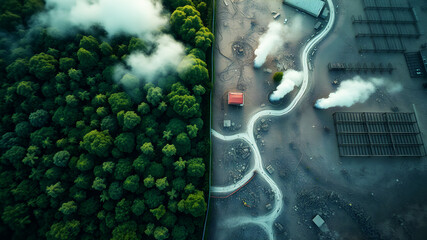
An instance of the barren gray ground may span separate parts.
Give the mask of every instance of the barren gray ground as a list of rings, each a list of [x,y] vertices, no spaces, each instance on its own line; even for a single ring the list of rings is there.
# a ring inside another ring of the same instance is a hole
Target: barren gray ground
[[[426,92],[421,89],[422,80],[410,78],[403,54],[358,54],[350,16],[364,14],[360,1],[334,1],[338,8],[335,28],[319,46],[313,58],[314,69],[310,76],[311,85],[302,102],[290,113],[283,117],[267,119],[270,127],[260,134],[265,143],[260,147],[264,166],[272,165],[276,171],[271,176],[283,193],[284,210],[277,220],[285,229],[276,231],[276,239],[318,239],[324,238],[347,239],[378,239],[378,235],[385,239],[425,239],[427,235],[427,191],[424,185],[427,179],[427,158],[339,158],[332,118],[332,113],[338,111],[374,111],[389,112],[392,107],[398,107],[401,112],[412,112],[415,105],[424,142],[427,142],[425,133],[427,126]],[[301,14],[277,1],[257,1],[253,0],[235,1],[227,0],[228,6],[222,1],[217,2],[215,65],[216,69],[215,76],[213,111],[213,129],[225,135],[231,135],[241,131],[250,117],[262,108],[285,108],[296,92],[291,93],[281,104],[272,106],[266,97],[275,87],[269,74],[252,68],[253,51],[257,46],[260,35],[272,19],[271,10],[279,11],[283,14],[278,21],[283,21],[285,17],[292,21],[293,17]],[[362,74],[362,76],[383,76],[391,80],[400,82],[404,88],[402,92],[392,95],[379,90],[365,104],[357,104],[350,108],[334,108],[326,110],[315,110],[312,106],[315,101],[336,90],[331,81],[352,78],[355,74],[330,75],[327,66],[328,62],[356,62],[360,61],[392,63],[397,69],[391,74]],[[265,213],[269,198],[269,189],[261,179],[255,177],[252,181],[234,195],[226,199],[212,199],[208,239],[267,239],[267,235],[259,227],[252,225],[236,228],[228,228],[222,225],[226,220],[237,215],[257,216]],[[237,158],[226,160],[226,155],[238,142],[226,142],[213,138],[212,186],[224,186],[232,183],[235,176],[239,177],[239,169],[244,172],[252,158],[243,159]],[[245,106],[241,108],[227,106],[225,97],[228,90],[240,90],[245,92]],[[291,67],[300,68],[299,55],[302,45],[297,43],[287,47],[282,56],[289,56],[285,61]],[[310,220],[319,213],[325,220],[330,230],[329,235],[322,234]],[[313,33],[314,18],[304,15],[302,42]],[[427,42],[426,35],[406,43],[408,51],[417,51],[422,43]],[[415,8],[422,23],[427,21],[427,12],[420,8],[424,1],[409,1]],[[243,47],[245,56],[233,56],[233,46],[236,42]],[[235,122],[235,130],[225,130],[222,126],[224,118]],[[273,57],[269,57],[264,67],[276,71],[277,67]],[[332,131],[325,131],[324,126]]]

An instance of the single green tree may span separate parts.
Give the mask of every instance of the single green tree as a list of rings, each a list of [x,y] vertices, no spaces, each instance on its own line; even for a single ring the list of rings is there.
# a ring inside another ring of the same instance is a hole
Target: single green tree
[[[86,171],[92,170],[94,166],[94,160],[92,156],[88,154],[81,154],[76,164],[76,168],[83,172]]]
[[[30,60],[29,63],[29,69],[30,73],[33,73],[38,79],[43,80],[48,80],[53,77],[56,72],[56,67],[58,64],[57,60],[52,56],[45,53],[35,54]]]
[[[154,235],[153,234],[155,226],[153,223],[149,223],[148,225],[147,223],[146,230],[145,228],[144,233],[148,236]]]
[[[210,31],[209,29],[205,27],[202,27],[196,32],[196,36],[194,40],[195,42],[195,46],[200,49],[204,51],[206,51],[212,44],[214,40],[214,36]]]
[[[147,142],[143,144],[140,149],[143,154],[147,156],[152,156],[154,153],[154,148],[151,142]]]
[[[31,127],[30,123],[26,121],[18,123],[15,127],[15,132],[17,136],[24,138],[26,138],[30,136],[32,128]]]
[[[108,190],[109,195],[111,199],[115,200],[119,200],[121,197],[123,193],[123,189],[119,182],[113,182],[110,186]]]
[[[129,221],[118,225],[112,232],[112,236],[111,240],[133,240],[140,239],[137,234],[137,223],[134,221]]]
[[[163,178],[157,179],[156,182],[156,187],[160,190],[164,190],[167,186],[168,188],[169,184],[167,180],[167,177],[165,177]]]
[[[112,138],[107,131],[100,132],[96,130],[92,130],[92,131],[88,133],[83,137],[83,141],[81,143],[80,141],[80,146],[87,150],[90,154],[91,153],[95,154],[100,157],[104,157],[108,156],[109,150],[111,146],[113,141]]]
[[[185,207],[186,211],[195,217],[199,217],[204,215],[206,212],[207,205],[205,201],[203,192],[201,191],[195,191],[197,192],[188,195],[187,199],[183,200],[184,202]]]
[[[167,228],[165,227],[156,227],[154,231],[153,235],[156,240],[161,240],[168,239],[169,237],[169,232]]]
[[[129,176],[132,170],[132,162],[128,159],[120,159],[116,165],[114,173],[114,178],[117,180],[123,180],[128,176]]]
[[[83,48],[80,48],[77,53],[77,57],[80,63],[80,67],[83,69],[91,69],[96,66],[98,61],[98,57],[96,53],[89,51]]]
[[[150,209],[150,211],[158,221],[166,212],[166,207],[165,209],[164,205],[160,205],[160,206],[154,209]]]
[[[159,190],[155,189],[151,189],[149,190],[144,192],[144,199],[145,203],[149,209],[153,209],[159,206],[163,201],[165,197]]]
[[[181,158],[183,157],[179,157],[179,160],[174,162],[173,164],[175,168],[175,170],[179,171],[183,171],[181,170],[185,169],[186,165],[186,161]]]
[[[139,104],[137,110],[141,115],[144,115],[150,112],[150,107],[147,103],[143,102]]]
[[[171,131],[163,131],[163,137],[164,139],[169,141],[169,139],[170,141],[173,135]]]
[[[24,59],[21,58],[17,59],[12,63],[8,66],[6,67],[7,77],[15,81],[18,81],[25,77],[28,73],[28,68],[29,64],[27,59]]]
[[[105,179],[98,177],[96,177],[93,182],[92,187],[94,189],[98,191],[104,191],[102,190],[106,189]]]
[[[118,92],[120,93],[113,93],[108,99],[108,101],[111,107],[113,113],[117,113],[120,111],[124,110],[126,111],[131,110],[131,108],[133,104],[130,98],[127,94],[123,92]]]
[[[73,58],[63,57],[65,58],[60,58],[59,61],[59,66],[60,70],[66,72],[70,69],[75,67],[75,60]]]
[[[181,133],[179,134],[178,134],[174,142],[175,148],[176,146],[177,153],[179,156],[183,156],[189,152],[190,152],[191,148],[191,141],[186,133]]]
[[[195,124],[193,125],[187,125],[187,129],[188,135],[191,139],[195,138],[197,135],[198,129],[196,125]]]
[[[164,155],[165,153],[165,156],[170,157],[174,156],[175,155],[177,151],[174,145],[172,144],[167,144],[163,147],[162,151]]]
[[[100,50],[103,55],[108,57],[109,56],[113,54],[113,48],[106,42],[102,42],[99,46]]]
[[[61,186],[61,182],[58,182],[54,184],[46,187],[46,191],[47,195],[48,195],[53,198],[56,198],[66,190]]]
[[[137,216],[141,216],[143,213],[145,209],[145,207],[144,200],[140,199],[135,199],[131,208],[132,212]]]
[[[81,70],[77,70],[72,68],[68,70],[68,75],[71,80],[77,82],[81,82],[83,77],[83,72]]]
[[[175,226],[172,231],[172,239],[175,240],[183,240],[187,239],[188,233],[184,226]]]
[[[77,239],[77,235],[79,234],[80,230],[80,222],[77,220],[71,220],[69,221],[53,223],[50,227],[50,229],[46,234],[46,239],[49,240],[72,240]]]
[[[156,106],[161,102],[163,98],[162,89],[159,87],[152,87],[148,89],[147,96],[147,100],[151,105]]]
[[[131,130],[137,126],[141,121],[141,119],[135,112],[131,111],[128,111],[124,114],[123,123],[124,130]]]
[[[115,146],[122,152],[129,153],[131,153],[133,150],[135,146],[135,138],[133,133],[131,133],[125,132],[127,133],[122,133],[118,135],[114,141]]]
[[[123,184],[123,188],[131,192],[136,192],[139,186],[139,181],[140,179],[138,175],[132,175],[128,177],[127,177]]]
[[[148,188],[150,188],[154,186],[155,184],[155,179],[150,175],[149,175],[142,181],[144,182],[144,186]]]
[[[77,206],[75,202],[73,201],[67,201],[69,202],[64,202],[58,210],[64,214],[65,215],[69,215],[77,211]]]
[[[202,158],[194,158],[187,161],[187,175],[191,177],[201,177],[204,175],[205,171],[205,165]]]
[[[17,94],[28,98],[34,95],[34,93],[36,90],[36,86],[33,82],[27,81],[20,81],[17,86],[16,91]]]
[[[74,181],[76,187],[78,187],[82,189],[87,189],[91,186],[92,180],[91,176],[87,174],[79,174]]]
[[[111,173],[109,174],[113,173],[115,165],[115,163],[110,161],[106,162],[103,162],[102,167],[103,171],[106,173]]]
[[[147,156],[140,155],[134,160],[132,165],[135,170],[138,174],[140,174],[144,173],[145,169],[149,163],[149,160],[145,157]]]
[[[64,150],[56,153],[53,158],[53,162],[56,166],[61,167],[66,167],[71,156],[69,152],[65,150]]]
[[[122,222],[126,221],[130,219],[131,202],[126,200],[127,199],[123,199],[117,203],[115,210],[115,218],[117,222]]]
[[[274,82],[279,83],[280,83],[283,77],[283,72],[276,72],[273,76],[273,78]]]
[[[179,95],[174,95],[170,100],[170,102],[174,111],[179,115],[185,118],[189,118],[200,115],[200,107],[199,103],[197,103],[196,99],[194,96],[184,95],[183,96]]]
[[[80,41],[79,46],[81,48],[82,48],[86,49],[90,51],[97,52],[99,49],[99,44],[96,38],[92,36],[83,36]]]

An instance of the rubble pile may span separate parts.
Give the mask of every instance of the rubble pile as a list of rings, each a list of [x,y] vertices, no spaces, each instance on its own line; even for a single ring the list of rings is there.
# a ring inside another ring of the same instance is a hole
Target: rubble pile
[[[240,42],[235,42],[232,46],[233,51],[234,55],[241,57],[245,55],[244,47],[242,46]]]
[[[265,142],[262,137],[263,134],[268,132],[271,125],[272,121],[271,119],[261,119],[257,124],[255,128],[255,132],[254,134],[257,141],[260,146],[260,147],[264,147],[265,146]],[[263,151],[261,148],[261,153]]]
[[[228,177],[227,181],[235,183],[241,179],[245,174],[249,168],[249,163],[250,157],[252,152],[250,146],[243,142],[238,142],[227,147],[221,159],[219,159],[219,166],[224,169],[228,170]]]
[[[278,70],[282,72],[287,70],[290,69],[295,69],[295,56],[292,54],[288,54],[290,55],[280,55],[277,57],[275,59],[276,66]]]

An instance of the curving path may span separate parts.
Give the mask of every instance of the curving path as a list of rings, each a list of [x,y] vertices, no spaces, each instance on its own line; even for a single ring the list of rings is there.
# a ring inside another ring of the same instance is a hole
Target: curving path
[[[270,116],[281,116],[285,115],[294,109],[306,92],[309,82],[308,57],[312,49],[329,33],[333,26],[335,19],[335,8],[332,0],[327,0],[330,10],[330,18],[328,23],[325,27],[322,32],[317,35],[310,40],[305,47],[302,53],[303,72],[304,74],[303,82],[297,95],[287,108],[279,110],[264,110],[258,112],[250,118],[246,132],[229,136],[225,136],[212,129],[211,131],[213,136],[224,141],[231,141],[239,139],[243,140],[249,144],[253,150],[255,156],[254,159],[255,163],[254,166],[241,180],[234,184],[227,186],[219,187],[211,186],[211,193],[224,194],[230,193],[242,186],[250,179],[255,171],[268,183],[275,195],[275,202],[274,207],[271,212],[263,216],[253,217],[242,216],[229,219],[224,222],[224,226],[231,227],[235,227],[246,224],[255,224],[265,230],[270,240],[274,240],[274,235],[273,226],[274,222],[281,213],[283,206],[283,196],[281,190],[264,169],[261,155],[255,140],[253,129],[257,120],[263,117]]]

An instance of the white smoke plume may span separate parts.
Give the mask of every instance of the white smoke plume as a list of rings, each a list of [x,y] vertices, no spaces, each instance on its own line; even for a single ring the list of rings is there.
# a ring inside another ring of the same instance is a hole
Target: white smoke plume
[[[305,33],[300,29],[303,29],[303,18],[300,16],[295,16],[293,20],[286,25],[282,23],[274,21],[269,24],[267,32],[260,37],[260,43],[258,47],[255,51],[256,57],[254,61],[254,67],[259,68],[265,63],[267,56],[273,53],[278,51],[285,43],[295,43],[299,41]]]
[[[268,29],[267,32],[260,37],[260,43],[258,47],[255,51],[256,58],[255,58],[254,62],[254,66],[258,68],[262,66],[266,60],[267,56],[272,52],[276,50],[284,43],[284,39],[285,31],[284,25],[278,22],[272,22],[268,25]]]
[[[303,73],[291,69],[284,72],[281,82],[275,91],[270,96],[270,100],[273,101],[277,101],[281,99],[287,94],[292,91],[295,87],[299,87],[301,85],[303,78]]]
[[[362,79],[360,76],[356,76],[353,78],[342,82],[335,93],[330,93],[328,97],[317,100],[314,106],[319,109],[325,109],[333,107],[349,107],[357,103],[363,103],[380,87],[385,87],[386,91],[390,93],[395,93],[401,90],[402,88],[401,84],[387,83],[384,79],[380,78],[371,78],[367,80]]]
[[[153,43],[156,47],[149,56],[141,52],[135,52],[128,55],[125,61],[127,66],[117,66],[115,70],[115,78],[118,82],[125,75],[129,73],[141,79],[151,81],[160,76],[165,76],[169,71],[174,70],[181,61],[184,55],[184,46],[172,37],[161,32],[161,29],[166,27],[169,21],[168,16],[163,15],[163,7],[159,1],[151,0],[46,0],[46,11],[38,15],[34,20],[34,24],[42,25],[50,28],[52,33],[58,33],[60,36],[74,33],[74,30],[82,30],[89,31],[92,27],[97,26],[102,27],[107,33],[109,37],[124,34],[138,37]],[[130,84],[123,83],[125,86]],[[133,82],[129,85],[135,85]]]

